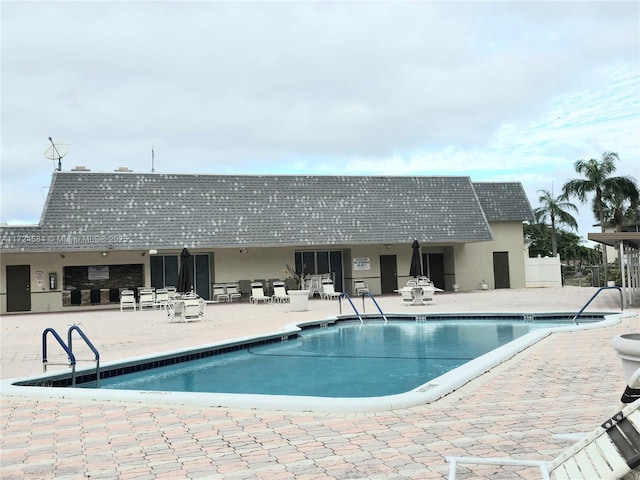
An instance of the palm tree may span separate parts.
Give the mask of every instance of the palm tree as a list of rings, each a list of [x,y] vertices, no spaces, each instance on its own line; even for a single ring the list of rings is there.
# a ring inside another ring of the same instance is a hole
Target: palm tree
[[[619,158],[617,153],[611,152],[604,152],[601,159],[579,160],[575,162],[574,167],[577,173],[584,176],[584,179],[572,179],[563,186],[563,194],[567,196],[574,195],[584,204],[587,200],[587,196],[592,193],[596,195],[593,200],[593,209],[600,224],[602,233],[607,225],[605,214],[605,198],[618,194],[628,198],[633,205],[638,201],[638,189],[633,178],[625,176],[612,176],[616,169],[615,163]],[[605,280],[607,279],[607,249],[603,247],[602,252]]]
[[[549,218],[551,225],[552,249],[552,257],[557,256],[556,224],[565,224],[577,231],[577,223],[575,219],[568,211],[578,212],[577,207],[568,201],[567,195],[562,195],[555,197],[547,190],[539,190],[538,192],[540,195],[538,199],[541,206],[533,210],[537,223],[545,223]]]

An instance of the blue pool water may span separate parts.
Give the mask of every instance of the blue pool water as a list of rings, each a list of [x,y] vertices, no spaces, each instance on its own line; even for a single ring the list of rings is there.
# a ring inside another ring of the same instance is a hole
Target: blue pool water
[[[368,321],[363,325],[358,322],[340,322],[325,328],[318,327],[306,328],[286,341],[259,345],[188,362],[102,379],[99,388],[132,390],[229,393],[331,397],[371,397],[397,394],[411,390],[469,361],[536,329],[567,325],[567,321],[475,320],[414,321]]]

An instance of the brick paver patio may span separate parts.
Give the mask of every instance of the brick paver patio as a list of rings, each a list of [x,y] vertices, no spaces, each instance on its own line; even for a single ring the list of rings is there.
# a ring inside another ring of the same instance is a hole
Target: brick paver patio
[[[553,438],[552,434],[588,431],[616,409],[624,384],[621,363],[611,346],[611,338],[619,333],[640,331],[640,321],[637,315],[609,328],[553,334],[451,394],[431,404],[384,412],[334,413],[257,410],[63,399],[59,400],[1,396],[1,479],[238,479],[442,479],[447,473],[446,455],[515,456],[550,460],[569,445]],[[5,315],[1,320],[1,377],[5,379],[41,373],[41,334],[47,326],[64,333],[70,324],[78,323],[100,350],[104,362],[272,331],[299,320],[323,318],[338,313],[337,301],[313,300],[308,312],[290,313],[284,305],[219,304],[207,306],[206,321],[187,324],[167,321],[161,312],[121,312],[112,310],[58,314]],[[437,305],[405,307],[396,296],[378,298],[384,311],[440,312],[507,311],[577,311],[596,290],[592,288],[556,288],[436,294]],[[479,466],[470,471],[460,466],[459,479],[530,479],[539,476],[535,468]],[[616,290],[603,292],[587,311],[619,311],[620,305]]]

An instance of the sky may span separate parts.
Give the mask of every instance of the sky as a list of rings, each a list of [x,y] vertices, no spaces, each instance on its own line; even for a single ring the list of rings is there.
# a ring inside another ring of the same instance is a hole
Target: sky
[[[619,154],[616,174],[640,179],[640,3],[636,1],[268,1],[5,1],[0,2],[0,155],[0,222],[11,224],[38,224],[55,164],[43,155],[53,142],[70,144],[61,164],[64,171],[81,165],[94,171],[110,172],[122,166],[140,172],[224,174],[405,175],[469,176],[472,181],[521,181],[533,208],[538,207],[539,189],[559,195],[565,182],[578,176],[573,165],[579,159],[601,158],[606,150]],[[575,200],[580,237],[597,230],[590,205]]]

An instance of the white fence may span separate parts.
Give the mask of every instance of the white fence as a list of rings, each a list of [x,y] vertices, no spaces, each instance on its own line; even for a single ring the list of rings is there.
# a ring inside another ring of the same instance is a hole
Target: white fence
[[[562,287],[561,265],[559,256],[553,257],[539,257],[529,258],[527,254],[525,258],[525,275],[526,287]]]

